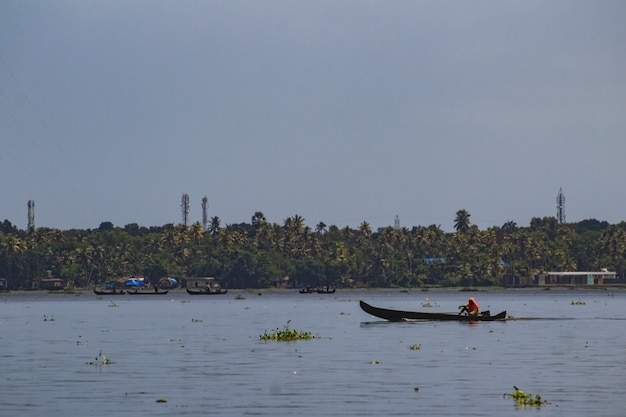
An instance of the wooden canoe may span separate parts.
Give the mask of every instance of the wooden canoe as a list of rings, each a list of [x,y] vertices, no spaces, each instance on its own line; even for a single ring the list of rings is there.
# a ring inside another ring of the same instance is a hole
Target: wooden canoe
[[[122,290],[99,290],[95,289],[93,290],[96,295],[124,295],[126,291]]]
[[[128,291],[126,292],[130,295],[164,295],[168,293],[168,290],[160,291],[140,291],[136,290],[134,291]]]
[[[214,290],[210,291],[204,290],[191,290],[187,288],[186,290],[188,294],[193,295],[220,295],[225,294],[229,291],[227,290]]]
[[[387,309],[375,307],[368,304],[361,300],[359,305],[366,313],[383,319],[396,322],[401,321],[424,321],[428,320],[443,321],[502,321],[506,320],[506,310],[494,315],[490,315],[488,311],[484,312],[477,316],[460,315],[456,313],[416,312],[404,311]]]

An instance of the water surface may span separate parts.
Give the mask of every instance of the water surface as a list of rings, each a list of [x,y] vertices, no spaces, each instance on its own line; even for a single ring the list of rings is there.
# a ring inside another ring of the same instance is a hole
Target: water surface
[[[289,416],[298,413],[308,416],[456,416],[460,415],[499,416],[520,412],[556,416],[623,416],[626,405],[623,373],[626,366],[626,290],[511,290],[473,293],[453,291],[339,291],[333,295],[300,294],[294,291],[231,292],[225,295],[204,297],[174,291],[164,296],[111,296],[17,293],[0,295],[0,399],[4,415],[35,416],[196,416],[207,415],[234,416],[256,415]],[[530,319],[475,324],[448,322],[388,323],[365,314],[357,305],[360,298],[377,307],[431,311],[454,311],[470,296],[476,297],[482,309]],[[513,391],[513,385],[540,395],[551,403],[538,409],[518,410],[503,394]],[[261,342],[259,334],[287,326],[319,336],[315,340],[291,342]],[[112,363],[104,365],[95,362],[101,350]]]

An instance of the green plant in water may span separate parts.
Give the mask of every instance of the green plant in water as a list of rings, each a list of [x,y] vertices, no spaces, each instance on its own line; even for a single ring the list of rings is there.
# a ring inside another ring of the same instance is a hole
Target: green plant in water
[[[576,301],[573,301],[573,300],[569,303],[572,305],[583,305],[587,304],[585,302],[580,300]]]
[[[515,401],[517,406],[536,406],[538,407],[542,405],[548,404],[548,402],[542,399],[540,395],[533,395],[525,392],[521,390],[516,386],[514,386],[515,391],[510,393],[505,394],[505,397],[511,398]]]
[[[290,319],[282,329],[278,328],[270,333],[266,330],[261,336],[260,334],[260,339],[266,341],[270,340],[279,341],[309,340],[317,337],[310,332],[300,332],[294,329],[289,328]]]
[[[409,346],[408,348],[411,350],[417,350],[421,349],[421,344],[417,343],[419,344],[414,344]]]

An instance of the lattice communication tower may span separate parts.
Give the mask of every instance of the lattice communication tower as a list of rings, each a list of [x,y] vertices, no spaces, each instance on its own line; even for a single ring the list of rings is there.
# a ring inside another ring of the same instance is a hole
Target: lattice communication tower
[[[189,205],[189,195],[185,193],[182,196],[181,204],[182,216],[182,223],[185,227],[186,226],[188,225]]]
[[[208,226],[208,199],[206,195],[205,195],[202,200],[202,223],[204,231],[206,231]]]
[[[566,220],[565,213],[565,197],[563,193],[562,188],[560,188],[556,199],[557,205],[557,219],[559,224],[564,224]]]
[[[34,208],[35,210],[35,205],[33,200],[29,200],[27,204],[28,210],[28,231],[32,233],[35,229],[35,215]]]

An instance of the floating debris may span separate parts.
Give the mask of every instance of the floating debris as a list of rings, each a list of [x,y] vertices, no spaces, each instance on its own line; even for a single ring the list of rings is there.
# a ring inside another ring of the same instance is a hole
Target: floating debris
[[[576,301],[571,300],[570,305],[584,305],[587,303],[585,302],[580,300]]]
[[[536,406],[538,407],[549,403],[542,399],[540,395],[536,395],[534,396],[521,390],[516,386],[514,386],[515,391],[511,393],[504,394],[504,396],[513,399],[516,403],[517,406]]]
[[[163,398],[159,398],[155,401],[158,403],[167,403],[167,400]]]
[[[421,348],[421,344],[417,343],[417,344],[410,345],[408,348],[411,350],[420,350]]]
[[[307,340],[312,339],[317,337],[309,332],[300,332],[294,329],[289,329],[289,324],[291,320],[289,320],[282,330],[278,328],[269,334],[267,330],[261,335],[259,336],[261,340],[268,341],[266,340],[284,341]]]
[[[43,317],[44,317],[44,321],[55,321],[54,316],[50,315],[50,316],[44,314]]]
[[[112,301],[111,301],[109,305],[107,306],[110,307],[117,307],[120,306],[116,303]]]
[[[100,350],[99,355],[94,359],[96,360],[88,362],[85,364],[92,365],[105,365],[114,363],[114,362],[107,358],[102,350]]]

